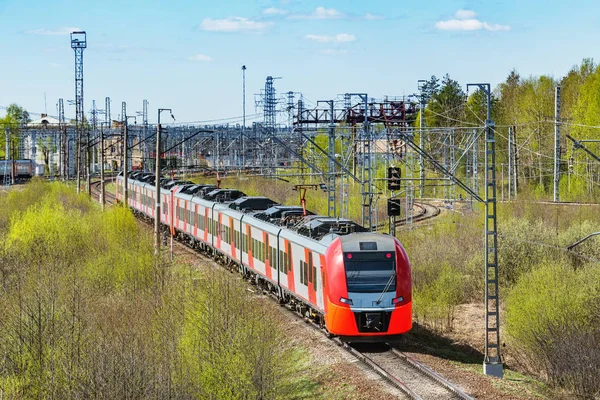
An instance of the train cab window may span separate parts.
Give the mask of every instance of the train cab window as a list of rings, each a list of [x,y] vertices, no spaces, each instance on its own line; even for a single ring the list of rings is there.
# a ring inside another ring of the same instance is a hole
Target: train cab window
[[[391,292],[396,291],[396,282],[395,259],[393,252],[357,252],[353,253],[344,253],[344,263],[346,274],[348,292],[371,293],[380,293],[384,291]]]

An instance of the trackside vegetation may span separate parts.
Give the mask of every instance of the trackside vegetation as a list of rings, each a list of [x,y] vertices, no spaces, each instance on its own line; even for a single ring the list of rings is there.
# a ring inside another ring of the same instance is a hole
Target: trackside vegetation
[[[305,372],[307,355],[284,337],[277,308],[248,291],[244,282],[219,269],[203,268],[196,270],[154,258],[151,238],[128,210],[120,207],[109,208],[104,213],[84,195],[78,196],[65,186],[34,181],[21,190],[15,189],[0,197],[0,399],[84,399],[97,398],[120,399],[269,399],[314,398],[316,387]]]

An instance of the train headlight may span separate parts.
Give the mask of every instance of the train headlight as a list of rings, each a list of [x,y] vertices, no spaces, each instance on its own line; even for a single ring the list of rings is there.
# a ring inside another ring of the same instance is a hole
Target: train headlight
[[[353,301],[352,300],[347,298],[341,297],[340,300],[340,302],[345,304],[352,305],[353,305]]]
[[[404,299],[401,295],[400,297],[393,299],[392,302],[395,306],[396,305],[404,301]]]

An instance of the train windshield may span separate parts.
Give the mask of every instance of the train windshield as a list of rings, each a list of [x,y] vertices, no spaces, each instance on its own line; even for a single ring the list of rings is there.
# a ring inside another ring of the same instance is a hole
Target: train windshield
[[[396,288],[395,259],[393,252],[357,252],[355,253],[344,253],[344,260],[348,292],[370,293],[394,292]]]

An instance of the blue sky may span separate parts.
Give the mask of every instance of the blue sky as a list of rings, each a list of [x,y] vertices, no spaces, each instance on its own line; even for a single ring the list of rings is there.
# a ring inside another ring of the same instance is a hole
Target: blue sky
[[[254,95],[262,89],[267,75],[283,77],[274,83],[278,92],[301,91],[308,101],[327,100],[346,92],[365,92],[374,97],[410,94],[416,92],[417,80],[447,73],[464,85],[469,82],[490,82],[495,87],[514,67],[523,76],[546,74],[561,77],[584,57],[599,57],[600,4],[597,0],[565,1],[545,0],[472,1],[436,0],[414,2],[381,0],[361,1],[264,0],[178,1],[38,1],[0,0],[0,50],[3,56],[0,78],[0,107],[16,102],[34,113],[44,112],[44,96],[46,92],[48,114],[56,114],[57,98],[74,99],[74,59],[68,32],[75,28],[87,31],[88,48],[84,52],[85,109],[90,111],[93,98],[102,109],[106,95],[112,98],[112,118],[116,119],[124,100],[128,105],[128,114],[142,110],[142,99],[149,99],[150,122],[156,121],[156,108],[171,107],[178,121],[203,121],[242,116],[242,64],[247,66],[247,115],[255,114]],[[66,106],[67,115],[74,115],[74,107]]]

